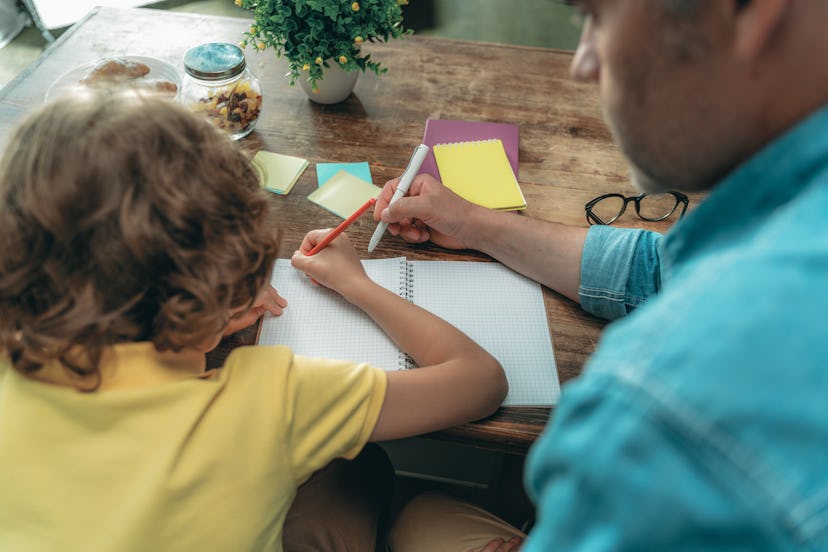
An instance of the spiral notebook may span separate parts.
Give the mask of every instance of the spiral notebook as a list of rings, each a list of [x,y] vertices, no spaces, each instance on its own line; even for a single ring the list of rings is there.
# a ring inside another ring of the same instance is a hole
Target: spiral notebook
[[[492,209],[507,210],[517,210],[526,208],[526,202],[508,159],[501,139],[483,140],[442,144],[438,144],[432,147],[443,185],[469,201]]]
[[[540,285],[497,263],[448,261],[411,261],[399,258],[362,260],[368,275],[377,283],[452,323],[496,357],[504,367],[510,385],[504,406],[548,406],[558,403],[559,384],[542,292]],[[311,283],[305,275],[291,267],[289,260],[279,259],[274,266],[272,284],[290,304],[280,317],[266,315],[261,326],[258,340],[259,344],[284,344],[301,355],[364,362],[388,370],[415,368],[410,358],[400,351],[372,319],[334,292]]]

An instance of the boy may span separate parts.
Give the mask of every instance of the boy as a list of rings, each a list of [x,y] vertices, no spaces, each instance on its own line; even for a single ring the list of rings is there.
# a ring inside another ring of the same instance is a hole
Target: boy
[[[0,355],[0,433],[0,550],[241,550],[282,549],[282,526],[298,486],[335,458],[355,458],[367,442],[409,436],[483,417],[498,407],[506,392],[505,376],[496,360],[455,328],[369,281],[345,235],[311,258],[304,255],[326,232],[312,231],[293,258],[294,265],[369,313],[422,368],[386,374],[381,367],[296,356],[284,347],[242,347],[232,353],[221,370],[205,372],[205,355],[226,332],[254,320],[263,308],[277,314],[286,303],[267,284],[279,241],[267,224],[268,203],[250,163],[221,131],[172,102],[139,94],[96,91],[58,100],[31,115],[13,135],[0,170]]]

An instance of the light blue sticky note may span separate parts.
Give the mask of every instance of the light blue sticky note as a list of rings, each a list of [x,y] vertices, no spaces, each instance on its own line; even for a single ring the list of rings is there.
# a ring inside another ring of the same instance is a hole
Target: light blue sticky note
[[[345,171],[368,183],[373,183],[368,162],[356,162],[352,163],[317,163],[316,168],[318,184],[319,188],[323,185],[334,175],[341,170]]]

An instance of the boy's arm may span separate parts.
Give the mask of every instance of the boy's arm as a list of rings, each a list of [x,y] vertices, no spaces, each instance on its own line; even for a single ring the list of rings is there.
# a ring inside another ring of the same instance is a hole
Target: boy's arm
[[[450,324],[371,281],[364,272],[354,249],[344,234],[320,252],[310,257],[303,254],[325,235],[326,231],[312,231],[304,240],[301,251],[294,253],[292,264],[306,273],[317,282],[338,292],[347,300],[363,310],[376,321],[397,345],[417,362],[419,369],[388,372],[386,398],[379,419],[371,437],[372,441],[395,439],[433,431],[481,418],[495,411],[505,397],[508,388],[504,373],[498,361],[476,343]]]

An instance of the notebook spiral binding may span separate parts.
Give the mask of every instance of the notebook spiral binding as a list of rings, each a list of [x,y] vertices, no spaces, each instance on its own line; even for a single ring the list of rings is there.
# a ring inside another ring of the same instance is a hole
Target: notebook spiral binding
[[[401,258],[400,279],[399,285],[400,287],[399,294],[405,299],[410,302],[414,303],[414,265],[406,260]],[[418,367],[413,359],[406,353],[400,351],[399,356],[399,364],[401,369],[412,369]]]

